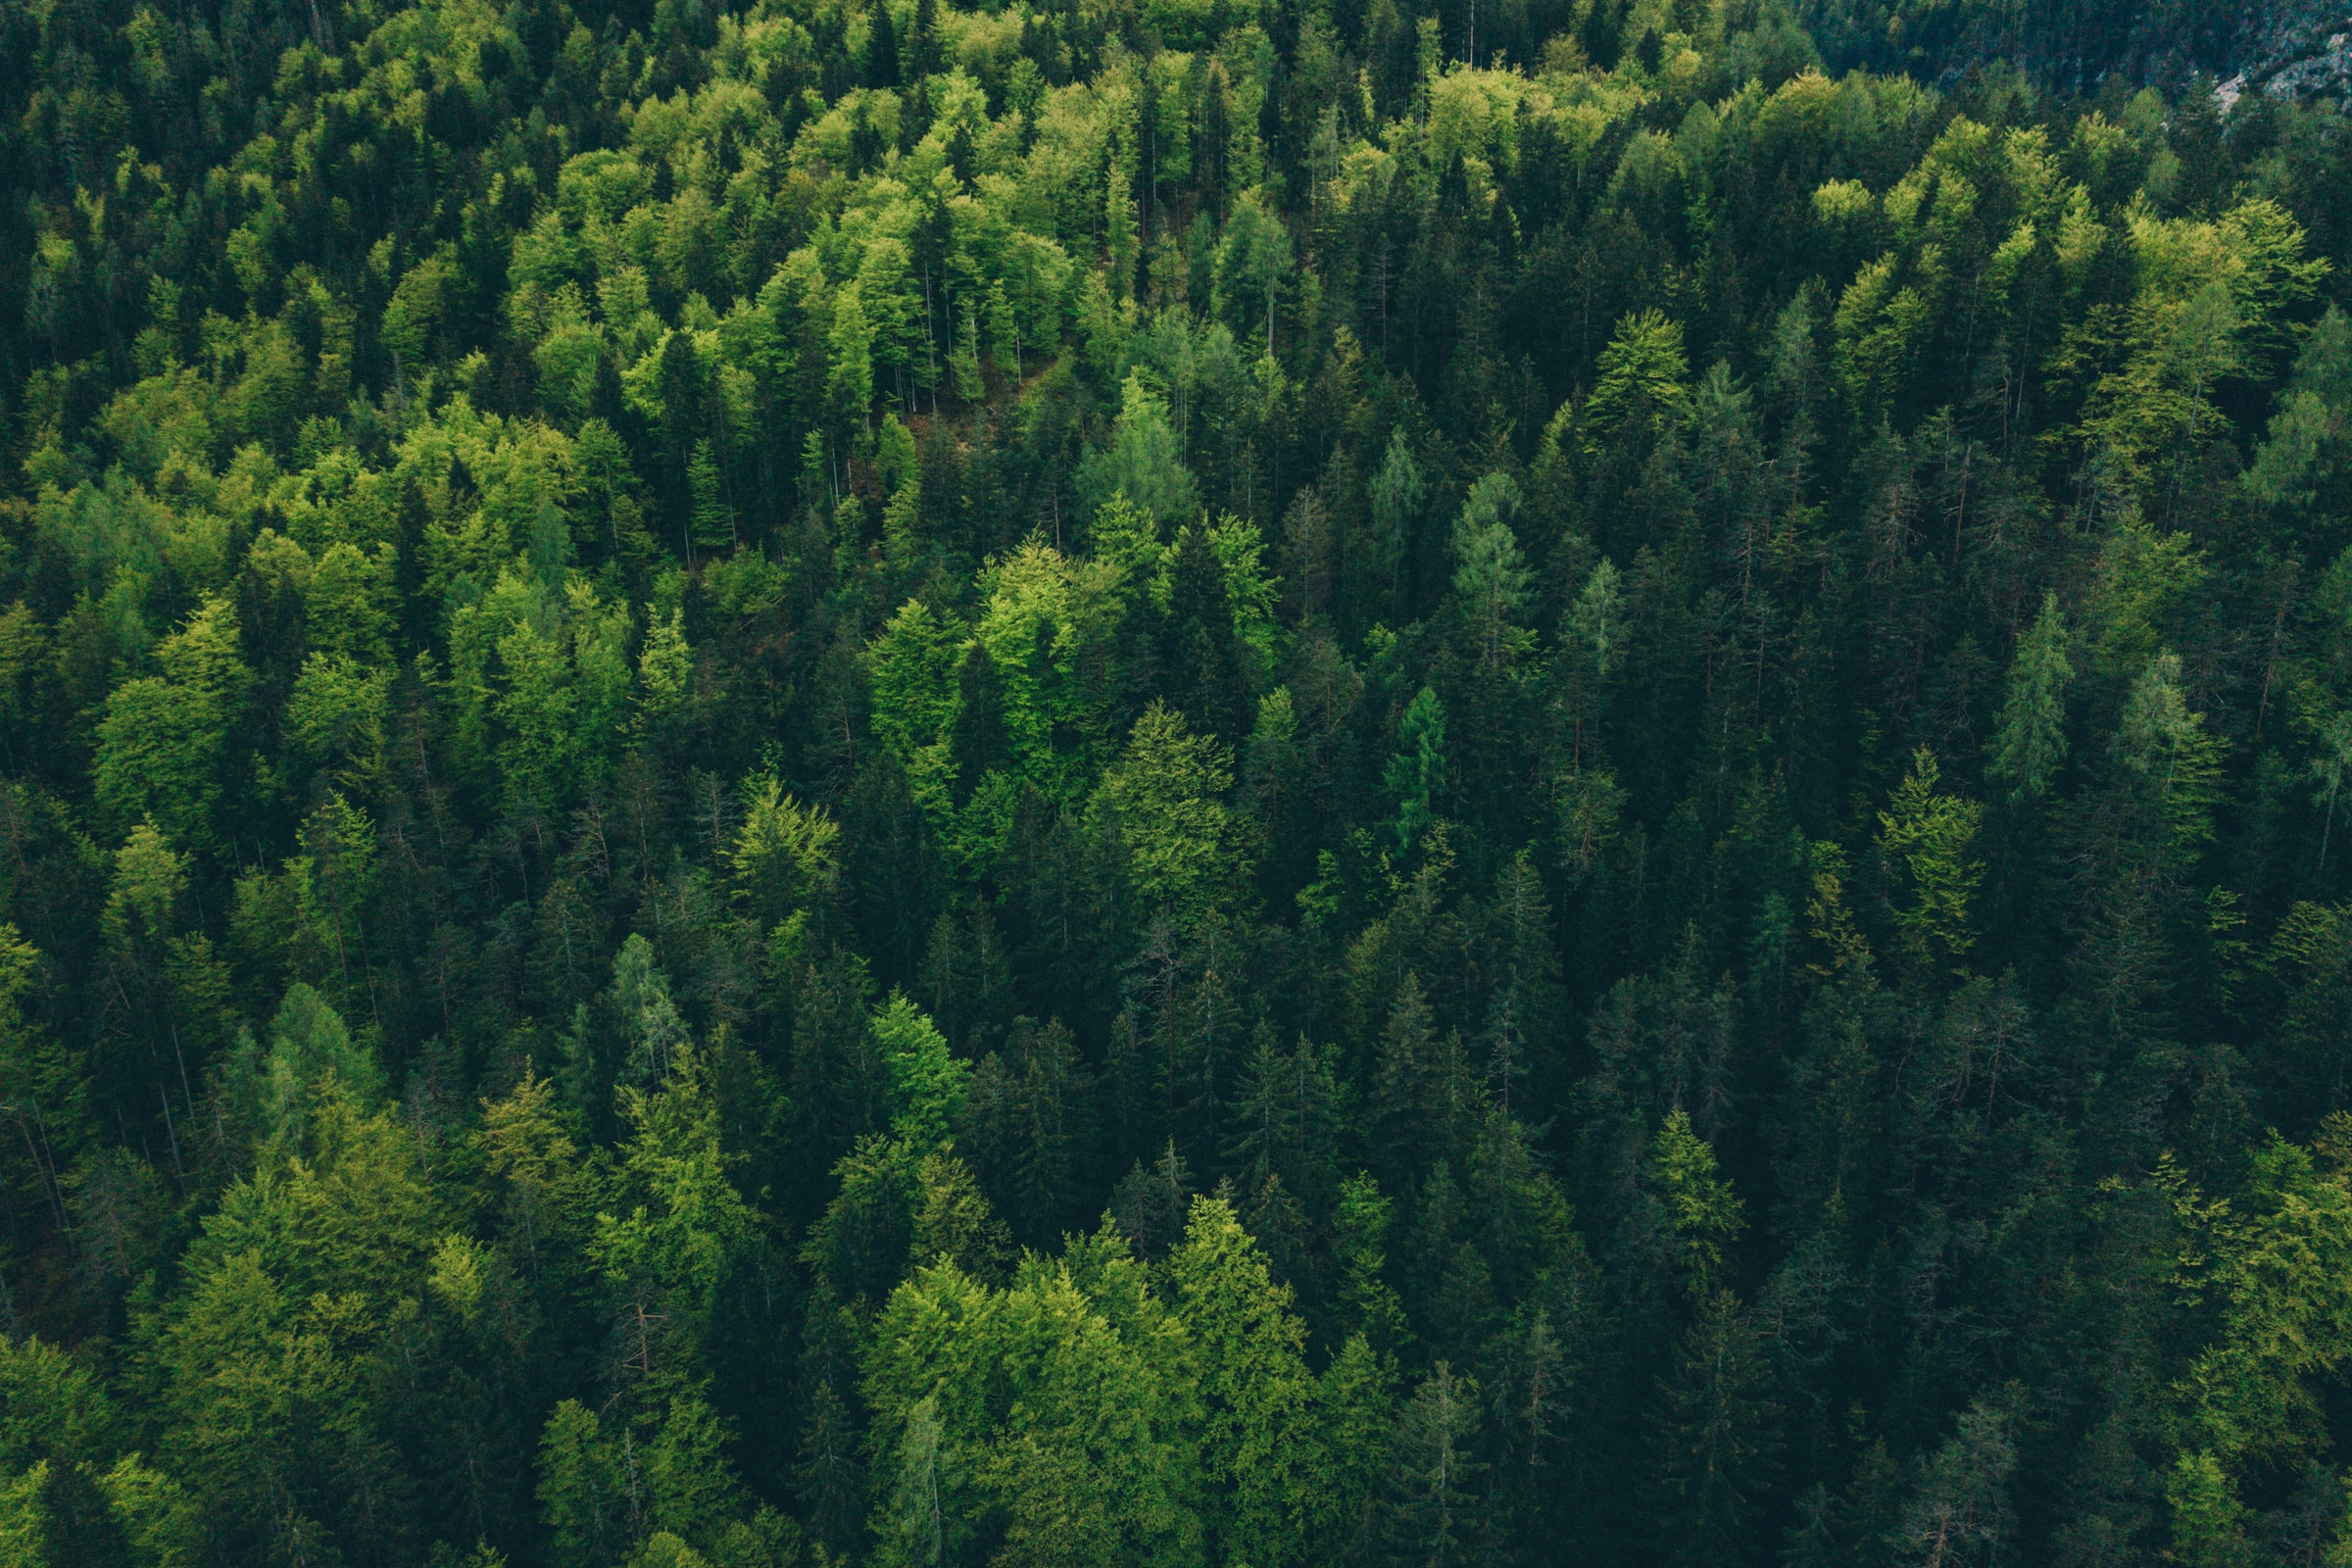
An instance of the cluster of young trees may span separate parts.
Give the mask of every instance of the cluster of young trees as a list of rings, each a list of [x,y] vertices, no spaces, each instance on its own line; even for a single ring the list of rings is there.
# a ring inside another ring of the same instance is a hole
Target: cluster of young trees
[[[0,0],[0,1563],[740,1568],[815,1564],[2240,1564],[2352,1562],[2352,135],[2332,109],[2134,86],[2097,7],[1919,8],[1920,32],[1756,0],[1028,0],[967,13],[943,0],[314,1]],[[1994,25],[2079,49],[2041,76],[1931,52]]]

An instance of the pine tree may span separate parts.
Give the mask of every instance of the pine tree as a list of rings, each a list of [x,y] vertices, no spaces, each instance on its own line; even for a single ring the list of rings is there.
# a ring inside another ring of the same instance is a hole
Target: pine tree
[[[1080,503],[1090,514],[1119,496],[1168,529],[1192,523],[1200,506],[1197,482],[1183,461],[1179,438],[1170,421],[1167,404],[1148,387],[1140,375],[1130,374],[1122,387],[1120,411],[1108,446],[1082,459],[1075,479]]]
[[[1246,1191],[1256,1191],[1271,1179],[1319,1210],[1333,1190],[1336,1087],[1318,1053],[1303,1035],[1288,1054],[1277,1050],[1271,1028],[1261,1022],[1254,1035],[1250,1058],[1239,1076],[1227,1124],[1231,1129],[1224,1154]]]
[[[1479,1387],[1441,1361],[1418,1386],[1398,1414],[1382,1510],[1381,1539],[1385,1560],[1400,1565],[1451,1568],[1484,1561],[1489,1548],[1486,1512],[1480,1490],[1486,1467],[1476,1456],[1480,1429]]]
[[[1372,1145],[1381,1154],[1383,1171],[1393,1183],[1410,1179],[1433,1153],[1431,1121],[1442,1066],[1434,1022],[1417,973],[1408,972],[1399,988],[1379,1041],[1371,1102]]]
[[[1951,1568],[1997,1561],[2015,1524],[2007,1487],[2019,1459],[2010,1431],[2014,1417],[2007,1398],[1996,1395],[1978,1398],[1959,1417],[1956,1433],[1923,1462],[1913,1497],[1905,1508],[1894,1538],[1903,1561]],[[2220,1562],[2229,1558],[2210,1554],[2215,1544],[2195,1540],[2193,1532],[2178,1532],[2189,1561]],[[2183,1474],[2191,1468],[2184,1457]]]
[[[1763,1339],[1731,1292],[1706,1296],[1662,1388],[1655,1426],[1661,1536],[1671,1561],[1684,1564],[1721,1563],[1754,1555],[1752,1523],[1779,1459],[1778,1406],[1773,1397]]]
[[[1194,1194],[1192,1172],[1171,1139],[1152,1168],[1147,1170],[1139,1159],[1112,1192],[1110,1211],[1131,1248],[1140,1257],[1156,1258],[1173,1246],[1180,1236]]]
[[[913,24],[909,37],[909,74],[918,81],[943,70],[942,48],[939,32],[938,0],[917,0]]]
[[[1304,1358],[1305,1328],[1290,1310],[1291,1293],[1271,1278],[1264,1255],[1222,1198],[1195,1200],[1182,1243],[1167,1257],[1175,1316],[1185,1326],[1200,1362],[1205,1429],[1201,1457],[1206,1480],[1218,1497],[1218,1548],[1237,1559],[1273,1565],[1298,1561],[1304,1557],[1296,1528],[1315,1467],[1313,1451],[1319,1436],[1311,1417],[1314,1389]]]
[[[1522,503],[1518,487],[1506,472],[1488,473],[1472,486],[1454,529],[1452,549],[1456,564],[1452,581],[1478,662],[1489,670],[1531,649],[1533,640],[1514,624],[1526,602],[1531,580],[1512,524]]]
[[[2065,698],[2075,672],[2067,655],[2068,633],[2054,593],[2046,596],[2037,619],[2019,642],[2009,680],[2008,693],[1999,714],[1988,775],[2009,782],[2013,801],[2038,800],[2048,789],[2067,756]]]
[[[927,1397],[911,1408],[900,1439],[899,1469],[888,1504],[872,1523],[881,1540],[873,1560],[890,1568],[936,1568],[953,1561],[963,1532],[955,1502],[959,1477],[950,1451],[944,1447],[936,1398]]]
[[[729,505],[724,492],[724,480],[709,438],[696,440],[688,468],[688,484],[691,501],[691,544],[705,550],[735,546],[738,538],[734,509]]]
[[[1161,568],[1168,589],[1163,662],[1167,687],[1187,715],[1200,730],[1232,744],[1244,739],[1250,710],[1249,661],[1237,635],[1237,610],[1229,592],[1227,571],[1215,553],[1208,529],[1188,525],[1179,531]]]
[[[869,88],[897,88],[901,81],[901,64],[895,24],[889,0],[876,0],[868,7],[868,34],[864,66],[865,85]]]
[[[821,1193],[824,1175],[858,1136],[878,1131],[888,1122],[889,1076],[870,1024],[870,982],[864,964],[850,955],[837,953],[810,966],[795,1009],[789,1086],[793,1141],[801,1194]]]
[[[1912,769],[1880,814],[1879,848],[1910,896],[1906,904],[1893,911],[1893,922],[1906,950],[1920,963],[1950,963],[1964,956],[1976,943],[1971,905],[1984,870],[1983,862],[1969,858],[1982,816],[1980,805],[1935,791],[1941,775],[1933,754],[1923,747],[1914,755]]]
[[[837,1551],[851,1550],[858,1542],[864,1518],[864,1473],[858,1457],[859,1443],[849,1406],[830,1379],[814,1382],[805,1402],[806,1414],[801,1433],[798,1463],[794,1471],[795,1494],[809,1531],[820,1543]]]
[[[604,1436],[598,1416],[575,1400],[565,1399],[551,1413],[540,1445],[538,1493],[542,1519],[552,1539],[552,1559],[563,1568],[594,1568],[614,1558],[633,1535],[635,1506],[625,1460]]]
[[[1232,837],[1230,812],[1221,798],[1232,782],[1230,754],[1212,735],[1195,733],[1182,713],[1155,701],[1137,721],[1121,757],[1103,773],[1096,808],[1125,842],[1129,873],[1139,895],[1179,916],[1190,917],[1245,868],[1236,862],[1241,846]]]
[[[1537,1091],[1536,1105],[1549,1104],[1560,1092],[1558,1023],[1563,1007],[1550,906],[1531,851],[1521,851],[1499,872],[1490,921],[1490,939],[1496,946],[1496,982],[1490,1002],[1484,1035],[1485,1068],[1491,1097],[1502,1114],[1527,1114],[1527,1105],[1515,1100],[1524,1081]]]
[[[1393,429],[1383,462],[1369,485],[1374,538],[1390,567],[1390,612],[1401,621],[1406,616],[1404,585],[1417,542],[1414,537],[1428,485],[1412,453],[1403,428]]]
[[[1445,707],[1432,689],[1424,686],[1407,706],[1398,721],[1399,746],[1382,779],[1396,805],[1394,832],[1400,853],[1408,853],[1437,820],[1436,804],[1446,788],[1448,764],[1446,757],[1446,717]]]
[[[911,1222],[909,1255],[911,1266],[919,1268],[950,1261],[972,1279],[994,1283],[1005,1273],[1014,1254],[1010,1233],[995,1213],[965,1161],[942,1152],[926,1155],[916,1170],[916,1194]]]

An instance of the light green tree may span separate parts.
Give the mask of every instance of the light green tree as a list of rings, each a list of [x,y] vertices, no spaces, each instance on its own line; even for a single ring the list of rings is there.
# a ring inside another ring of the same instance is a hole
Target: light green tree
[[[892,1131],[917,1156],[940,1146],[961,1108],[970,1075],[970,1063],[953,1056],[944,1038],[927,1015],[903,994],[895,991],[873,1017],[873,1030],[891,1078]]]
[[[1723,1265],[1725,1249],[1735,1242],[1744,1226],[1743,1204],[1720,1174],[1713,1147],[1694,1132],[1688,1112],[1678,1106],[1666,1115],[1650,1147],[1649,1170],[1681,1253],[1687,1289],[1694,1299],[1703,1299],[1712,1292]]]
[[[1595,383],[1586,405],[1585,421],[1590,440],[1599,441],[1632,421],[1653,433],[1685,414],[1690,407],[1689,367],[1681,325],[1655,309],[1646,309],[1623,318],[1597,359]]]
[[[252,675],[241,659],[236,613],[227,600],[208,600],[179,630],[156,649],[165,675],[129,679],[109,694],[99,728],[92,786],[101,810],[123,829],[149,816],[176,843],[192,848],[210,847],[217,835],[214,818],[222,788],[221,771]]]
[[[2048,594],[2034,622],[2020,639],[2009,675],[2007,693],[1996,720],[1988,776],[2009,783],[2013,803],[2040,799],[2065,760],[2068,749],[2065,727],[2067,691],[2076,673],[2067,653],[2069,635],[2054,593]]]
[[[1133,371],[1122,385],[1120,410],[1107,447],[1088,453],[1080,464],[1075,479],[1081,502],[1091,513],[1120,495],[1167,527],[1189,520],[1200,508],[1195,478],[1183,463],[1177,434],[1169,422],[1166,404]]]
[[[727,857],[738,894],[765,926],[772,926],[829,887],[837,870],[840,826],[822,806],[801,804],[772,773],[747,779],[742,792],[742,819]]]
[[[956,672],[961,658],[962,626],[917,598],[901,607],[866,650],[865,663],[872,692],[872,722],[877,737],[903,764],[910,763],[918,752],[939,742],[954,720],[956,709]]]
[[[1285,285],[1296,265],[1288,228],[1266,206],[1255,191],[1245,193],[1234,205],[1213,263],[1211,310],[1231,326],[1236,337],[1248,341],[1263,334],[1261,348],[1269,356],[1277,350],[1276,310]]]
[[[1311,1508],[1310,1489],[1317,1478],[1314,1383],[1304,1361],[1305,1328],[1290,1310],[1291,1291],[1274,1283],[1262,1252],[1222,1198],[1195,1198],[1183,1241],[1167,1258],[1173,1309],[1192,1340],[1205,1420],[1201,1456],[1202,1478],[1219,1496],[1219,1548],[1233,1559],[1275,1567],[1304,1558],[1303,1525]]]
[[[964,1531],[957,1492],[961,1477],[951,1450],[945,1447],[936,1397],[925,1397],[909,1410],[900,1441],[898,1471],[889,1499],[873,1523],[880,1538],[874,1560],[885,1568],[940,1568],[959,1544]]]
[[[1130,874],[1144,898],[1188,913],[1197,910],[1242,877],[1241,849],[1224,797],[1233,780],[1227,750],[1212,736],[1193,735],[1182,713],[1155,701],[1138,720],[1123,753],[1104,774],[1097,796],[1097,808],[1114,826],[1127,850]]]
[[[347,1101],[366,1110],[381,1103],[388,1092],[383,1073],[368,1044],[354,1039],[340,1014],[311,986],[299,983],[289,989],[270,1027],[266,1051],[249,1034],[240,1041],[230,1066],[231,1082],[245,1082],[256,1097],[261,1125],[284,1152],[299,1152],[312,1145],[318,1117],[327,1102]]]
[[[2220,796],[2221,742],[2206,730],[2204,714],[2190,710],[2180,685],[2181,666],[2179,657],[2167,651],[2152,660],[2131,686],[2111,748],[2126,783],[2143,808],[2159,840],[2175,855],[2192,855],[2213,837],[2212,811]]]
[[[1506,472],[1494,472],[1472,485],[1454,528],[1452,547],[1456,564],[1452,580],[1481,664],[1492,668],[1533,649],[1533,634],[1514,623],[1525,604],[1532,579],[1512,526],[1521,502],[1518,487]]]
[[[673,1386],[713,1349],[709,1337],[726,1285],[751,1260],[760,1222],[730,1181],[719,1144],[717,1107],[707,1068],[690,1043],[677,1046],[670,1074],[652,1091],[628,1085],[619,1091],[621,1116],[629,1135],[619,1151],[615,1179],[616,1212],[599,1213],[589,1253],[616,1286],[646,1281],[660,1292],[681,1335],[688,1367],[643,1366],[638,1371],[650,1383]]]
[[[1922,964],[1956,964],[1976,943],[1971,906],[1984,870],[1984,862],[1969,858],[1984,813],[1981,804],[1936,792],[1941,774],[1932,752],[1923,746],[1914,756],[1912,768],[1880,814],[1879,850],[1908,900],[1894,910],[1893,921],[1906,950]]]
[[[1396,804],[1395,833],[1400,854],[1408,851],[1436,821],[1436,802],[1446,785],[1446,708],[1431,688],[1423,687],[1406,708],[1399,721],[1399,748],[1386,766],[1384,783]]]
[[[604,1436],[598,1416],[577,1399],[562,1400],[549,1417],[541,1437],[537,1458],[537,1490],[542,1519],[549,1532],[552,1560],[561,1568],[598,1568],[614,1561],[627,1544],[629,1502],[621,1457]]]
[[[831,328],[827,338],[828,366],[825,385],[828,408],[841,426],[854,426],[861,437],[874,393],[873,351],[875,331],[862,306],[858,284],[853,281],[836,292]]]

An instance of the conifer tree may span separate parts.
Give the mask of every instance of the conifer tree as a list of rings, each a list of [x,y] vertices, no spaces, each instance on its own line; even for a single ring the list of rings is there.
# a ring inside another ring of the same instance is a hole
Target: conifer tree
[[[1488,1551],[1488,1523],[1481,1494],[1485,1465],[1475,1457],[1479,1426],[1478,1386],[1440,1361],[1399,1409],[1381,1522],[1385,1561],[1451,1567],[1481,1561]]]
[[[2055,594],[2050,594],[2029,631],[2019,641],[2006,697],[1999,715],[1989,775],[2009,782],[2014,800],[2037,799],[2047,791],[2067,755],[2065,697],[2075,672],[2066,653],[2067,633]]]

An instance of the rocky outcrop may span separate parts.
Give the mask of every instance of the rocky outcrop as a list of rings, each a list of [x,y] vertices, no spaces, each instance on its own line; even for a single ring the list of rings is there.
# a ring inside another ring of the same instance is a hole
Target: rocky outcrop
[[[2333,101],[2352,109],[2352,0],[1791,0],[1831,68],[1864,67],[1948,82],[1992,60],[2004,60],[2061,92],[2095,93],[2113,78],[2180,93],[2199,78],[2217,82],[2225,106],[2254,94],[2300,101]]]
[[[2324,5],[2283,3],[2251,21],[2238,53],[2240,69],[2217,89],[2226,106],[2252,92],[2295,100],[2331,99],[2340,103],[2352,97],[2352,7],[2339,2]]]

